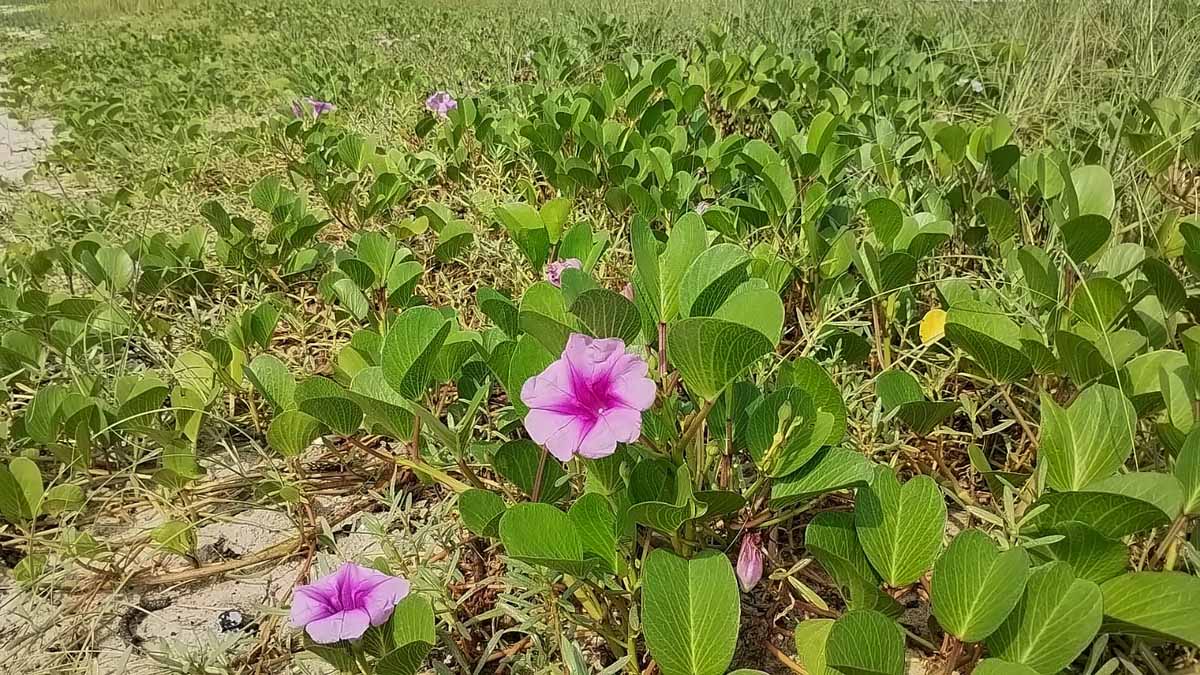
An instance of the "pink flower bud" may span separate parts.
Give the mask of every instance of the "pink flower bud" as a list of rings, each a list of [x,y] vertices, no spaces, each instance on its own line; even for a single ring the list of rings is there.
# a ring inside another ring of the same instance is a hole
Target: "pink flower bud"
[[[626,283],[621,290],[621,294],[627,299],[631,301],[635,301],[634,288],[631,283]]]
[[[763,569],[763,558],[760,543],[760,533],[752,532],[743,536],[736,567],[736,574],[743,591],[748,593],[761,580]]]

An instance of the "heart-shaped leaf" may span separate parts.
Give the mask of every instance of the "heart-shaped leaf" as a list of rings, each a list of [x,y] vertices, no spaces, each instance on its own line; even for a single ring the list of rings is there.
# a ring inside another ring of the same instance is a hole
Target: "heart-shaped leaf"
[[[808,619],[797,624],[794,637],[798,659],[808,675],[837,675],[836,671],[828,667],[826,660],[826,650],[828,637],[834,623],[833,619]]]
[[[260,354],[253,359],[247,368],[243,371],[246,377],[258,391],[268,402],[277,415],[283,412],[295,408],[295,392],[296,386],[295,379],[284,364],[275,356],[267,354]]]
[[[856,451],[839,447],[825,447],[819,451],[813,459],[796,471],[772,482],[771,495],[772,508],[779,508],[801,500],[844,489],[867,486],[874,477],[873,465],[864,455]]]
[[[1112,225],[1107,217],[1094,214],[1086,214],[1067,221],[1061,226],[1060,233],[1062,237],[1064,250],[1070,259],[1077,264],[1081,264],[1098,251],[1107,243],[1112,233]]]
[[[1200,614],[1196,611],[1200,604],[1200,578],[1180,572],[1147,572],[1128,573],[1106,581],[1100,588],[1103,598],[1104,625],[1106,630],[1185,644],[1200,648]]]
[[[348,436],[358,431],[363,419],[363,411],[342,387],[330,379],[319,376],[313,376],[299,383],[294,391],[297,409],[317,419],[337,433]]]
[[[643,622],[646,645],[664,675],[723,675],[733,657],[740,620],[740,601],[737,583],[733,569],[725,555],[717,551],[706,551],[689,561],[661,548],[649,553],[643,573]]]
[[[988,650],[995,657],[1029,667],[1041,675],[1054,675],[1073,661],[1094,638],[1101,624],[1103,602],[1100,589],[1095,583],[1076,578],[1067,562],[1052,562],[1034,570],[1029,577],[1024,596],[1001,626],[986,639]]]
[[[297,456],[306,450],[324,431],[324,426],[318,419],[298,410],[286,410],[275,417],[268,428],[267,437],[268,445],[286,457],[292,457]]]
[[[600,338],[619,338],[628,345],[637,341],[641,331],[641,319],[635,304],[618,293],[602,288],[594,288],[583,292],[571,303],[571,311],[587,329],[590,335]]]
[[[606,496],[593,492],[588,492],[579,497],[570,507],[568,514],[577,531],[583,547],[585,557],[599,559],[602,569],[609,572],[617,572],[617,518]]]
[[[836,672],[846,675],[902,675],[905,666],[904,651],[904,632],[895,621],[880,613],[870,610],[853,610],[835,621],[829,633],[826,644],[826,664]]]
[[[1047,486],[1062,491],[1078,491],[1099,480],[1115,474],[1132,452],[1136,417],[1133,406],[1121,391],[1112,387],[1096,384],[1083,391],[1066,410],[1060,408],[1050,396],[1042,393],[1041,404],[1043,420],[1038,457],[1048,465]]]
[[[829,413],[833,418],[833,424],[824,445],[835,445],[841,442],[846,433],[847,408],[840,389],[827,372],[814,359],[803,357],[784,364],[780,385],[800,388],[808,393],[818,411]]]
[[[719,244],[706,250],[691,262],[681,280],[679,294],[679,308],[681,316],[690,317],[711,316],[723,304],[733,291],[747,279],[747,267],[751,257],[741,248],[732,244]]]
[[[934,567],[931,596],[932,610],[941,626],[964,642],[978,642],[997,629],[1022,597],[1029,566],[1028,556],[1022,548],[1013,548],[1001,553],[992,539],[980,530],[964,530],[955,538]]]
[[[500,519],[499,530],[500,538],[509,557],[576,576],[581,576],[587,573],[591,565],[585,562],[583,544],[576,529],[568,515],[550,504],[540,503],[522,503],[510,507]]]
[[[552,457],[545,456],[547,452],[529,439],[521,439],[507,442],[497,450],[493,464],[496,471],[519,488],[526,494],[532,496],[537,479],[538,467],[542,465],[542,475],[539,502],[554,503],[562,500],[569,494],[570,484],[563,481],[566,474],[562,464]]]
[[[1044,494],[1034,506],[1047,505],[1027,524],[1032,532],[1053,532],[1060,524],[1073,521],[1085,524],[1109,539],[1117,539],[1167,524],[1179,513],[1182,505],[1182,488],[1173,476],[1154,473],[1131,473],[1117,475],[1091,484],[1086,491]]]
[[[770,340],[758,331],[737,323],[720,319],[702,317],[682,320],[670,327],[668,335],[668,353],[672,363],[679,369],[685,383],[692,392],[707,400],[711,400],[756,360],[772,350]]]
[[[899,616],[904,610],[891,596],[884,593],[879,589],[879,579],[863,551],[856,533],[853,514],[846,512],[823,511],[816,515],[805,529],[805,547],[821,565],[834,581],[850,609],[871,609],[892,616]]]
[[[508,231],[535,271],[540,273],[548,258],[551,243],[549,235],[538,212],[530,205],[523,203],[513,203],[496,208],[495,214]]]
[[[1182,512],[1190,517],[1200,515],[1200,428],[1194,428],[1187,436],[1177,457],[1174,472],[1175,477],[1179,480],[1183,490],[1183,499]]]
[[[397,440],[410,441],[413,429],[413,416],[406,406],[407,402],[388,384],[382,368],[377,365],[362,369],[353,379],[348,394],[362,409],[367,424],[373,431]]]
[[[436,309],[424,306],[408,309],[394,319],[384,340],[381,357],[383,373],[389,385],[407,400],[420,400],[433,373],[434,361],[452,327],[452,322]]]
[[[953,305],[948,313],[945,331],[948,339],[966,352],[979,366],[987,376],[1000,383],[1007,383],[1021,379],[1030,372],[1032,365],[1029,359],[1021,350],[1020,329],[1007,315],[996,308],[978,301],[963,301]]]
[[[941,550],[946,517],[945,503],[936,483],[927,476],[917,476],[901,486],[894,471],[890,467],[878,466],[870,487],[858,491],[855,513],[855,527],[863,548],[876,571],[892,586],[900,588],[916,581],[931,567]]]
[[[469,489],[458,496],[460,509],[464,524],[472,533],[478,536],[494,538],[498,536],[500,520],[507,508],[501,496],[488,490],[478,489]]]
[[[1095,529],[1081,522],[1067,521],[1056,525],[1051,533],[1063,537],[1058,541],[1047,545],[1042,552],[1050,558],[1069,563],[1077,577],[1100,584],[1125,572],[1129,563],[1129,549],[1121,540],[1107,538]]]

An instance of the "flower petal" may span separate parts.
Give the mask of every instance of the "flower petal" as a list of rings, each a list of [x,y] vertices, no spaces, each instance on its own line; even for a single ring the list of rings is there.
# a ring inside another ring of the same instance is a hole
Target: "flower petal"
[[[370,617],[366,610],[356,609],[337,613],[306,625],[306,631],[313,641],[322,644],[328,644],[344,640],[354,640],[361,637],[370,624]]]
[[[303,627],[310,623],[327,617],[336,612],[328,603],[325,595],[313,585],[296,587],[293,592],[293,600],[290,612],[290,625],[295,628]]]
[[[546,448],[560,462],[567,462],[580,447],[583,438],[590,430],[586,420],[580,416],[548,409],[532,409],[526,416],[524,424],[533,441]]]
[[[541,373],[527,380],[522,387],[521,394],[521,401],[530,408],[542,408],[563,409],[570,406],[574,400],[571,379],[570,367],[564,359],[559,359],[554,362]]]
[[[595,423],[582,438],[577,451],[579,455],[592,460],[614,454],[618,441],[628,442],[636,439],[640,434],[641,419],[639,413],[626,408],[617,408],[606,411],[599,415]],[[630,436],[630,426],[635,426]]]
[[[626,405],[639,411],[648,409],[653,404],[656,393],[656,384],[646,376],[648,371],[648,364],[642,359],[634,355],[626,354],[615,367],[611,375],[612,381],[609,390],[612,395],[617,397]]]
[[[410,585],[407,580],[378,573],[382,579],[376,581],[374,586],[367,590],[360,599],[363,608],[369,615],[371,625],[377,626],[386,622],[391,615],[395,606],[410,593]]]

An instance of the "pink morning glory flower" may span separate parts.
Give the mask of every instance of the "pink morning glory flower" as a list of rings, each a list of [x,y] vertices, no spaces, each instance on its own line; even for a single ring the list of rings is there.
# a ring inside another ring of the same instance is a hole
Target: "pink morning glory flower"
[[[321,101],[311,97],[306,99],[312,108],[314,117],[318,118],[323,114],[332,112],[336,110],[336,106],[329,102]]]
[[[426,100],[425,105],[427,110],[442,118],[446,118],[449,111],[457,108],[457,102],[448,92],[439,90],[430,95]]]
[[[289,622],[296,628],[303,627],[314,642],[325,644],[360,638],[370,625],[383,625],[390,617],[394,608],[410,591],[409,581],[346,561],[333,573],[319,579],[313,584],[295,587]]]
[[[580,260],[573,258],[569,258],[563,260],[551,262],[546,266],[545,276],[547,281],[557,287],[561,287],[561,276],[564,271],[568,269],[573,269],[582,270],[582,264]]]
[[[652,405],[655,397],[655,383],[647,377],[648,365],[641,357],[626,352],[624,342],[618,338],[596,339],[572,333],[561,356],[541,373],[525,382],[520,398],[530,409],[523,422],[533,440],[544,447],[558,460],[566,462],[576,455],[593,459],[611,455],[619,442],[633,442],[639,438],[641,431],[641,413]]]
[[[740,550],[736,566],[736,574],[743,591],[748,592],[761,580],[763,569],[763,558],[760,543],[760,533],[752,532],[743,536]]]

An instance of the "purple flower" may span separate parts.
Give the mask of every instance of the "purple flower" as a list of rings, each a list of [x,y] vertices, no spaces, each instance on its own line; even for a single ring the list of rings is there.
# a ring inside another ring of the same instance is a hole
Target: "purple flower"
[[[329,102],[324,102],[308,96],[306,100],[312,108],[314,118],[318,118],[323,114],[332,112],[337,109],[335,105]]]
[[[761,580],[763,569],[763,558],[760,546],[760,533],[752,532],[743,536],[740,550],[736,566],[736,574],[743,591],[748,592]]]
[[[564,271],[568,269],[582,270],[582,264],[580,260],[573,258],[569,258],[563,260],[551,262],[546,267],[545,276],[547,281],[557,287],[561,287],[561,276]]]
[[[289,621],[294,628],[303,627],[314,642],[325,644],[360,638],[370,625],[377,626],[387,622],[396,604],[410,592],[410,583],[403,578],[389,576],[378,571],[346,561],[337,571],[322,578],[311,584],[295,588]]]
[[[426,109],[438,116],[442,118],[446,118],[449,111],[457,108],[457,102],[448,92],[439,90],[430,95],[426,100],[425,105]]]
[[[521,400],[531,408],[524,421],[531,438],[564,463],[576,455],[588,458],[600,458],[614,453],[618,442],[632,442],[639,438],[641,430],[641,413],[653,404],[656,390],[654,382],[647,377],[648,365],[640,356],[626,353],[624,341],[617,339],[596,339],[572,333],[561,356],[541,373],[525,382],[521,392]]]

